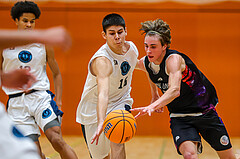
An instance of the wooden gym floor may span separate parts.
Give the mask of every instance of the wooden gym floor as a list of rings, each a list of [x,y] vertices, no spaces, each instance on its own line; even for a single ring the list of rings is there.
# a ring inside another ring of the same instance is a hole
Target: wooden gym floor
[[[178,155],[177,153],[171,137],[150,137],[136,136],[128,142],[126,143],[126,147],[127,159],[182,159],[182,156]],[[64,136],[64,140],[75,150],[79,159],[90,159],[84,140],[82,136]],[[55,152],[48,140],[43,136],[44,137],[40,137],[41,146],[43,151],[48,158],[53,159],[61,159],[57,152]],[[199,154],[199,159],[218,159],[218,157],[215,151],[204,141],[203,142],[203,152],[200,156]],[[233,144],[234,151],[238,157],[240,159],[238,154],[240,154],[240,138],[231,138],[232,146]]]

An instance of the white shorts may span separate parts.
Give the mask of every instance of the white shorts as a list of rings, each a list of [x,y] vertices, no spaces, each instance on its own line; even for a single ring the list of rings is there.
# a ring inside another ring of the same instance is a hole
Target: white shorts
[[[92,123],[94,124],[86,125],[82,125],[83,134],[85,138],[89,151],[93,159],[102,159],[108,155],[110,151],[110,140],[105,136],[103,132],[101,134],[98,141],[98,145],[96,145],[96,141],[92,144],[91,145],[92,138],[95,133],[97,129],[97,123]],[[111,110],[127,110],[131,109],[131,106],[126,103],[123,103],[113,109]],[[110,113],[109,111],[108,113]]]
[[[4,109],[4,106],[1,102],[0,105],[0,144],[0,153],[1,157],[0,158],[7,159],[40,159],[36,145],[32,142],[32,140],[28,138],[23,136],[19,130],[15,127],[13,123],[8,116]]]
[[[14,122],[17,127],[22,131],[25,136],[36,134],[41,135],[40,133],[39,126],[43,131],[45,126],[45,125],[57,118],[56,114],[55,114],[51,105],[51,101],[52,99],[50,94],[43,90],[44,91],[36,91],[27,95],[23,94],[21,96],[17,97],[10,98],[8,102],[8,110],[7,110],[10,117]]]
[[[87,145],[90,153],[92,157],[92,159],[102,159],[109,155],[110,149],[110,140],[108,140],[104,134],[105,133],[101,133],[100,137],[99,135],[98,145],[96,145],[96,141],[92,144],[91,145],[92,138],[94,134],[96,131],[97,127],[97,123],[89,125],[83,125],[85,133],[84,136],[86,140]]]

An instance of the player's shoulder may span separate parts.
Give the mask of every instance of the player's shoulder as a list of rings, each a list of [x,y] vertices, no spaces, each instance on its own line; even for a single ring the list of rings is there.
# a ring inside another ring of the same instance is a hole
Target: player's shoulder
[[[137,47],[134,42],[130,41],[126,41],[130,46],[135,48],[137,51]]]
[[[92,57],[93,58],[95,58],[101,56],[108,56],[109,52],[109,50],[107,46],[107,44],[102,45],[97,51],[96,51]]]
[[[108,52],[108,49],[107,44],[105,44],[101,46],[94,54],[91,58],[89,63],[91,63],[97,59],[100,60],[105,60],[109,59],[107,60],[111,61],[111,57]]]
[[[139,53],[136,45],[131,41],[125,41],[130,45],[130,49],[132,49],[135,53],[137,56],[138,58]]]

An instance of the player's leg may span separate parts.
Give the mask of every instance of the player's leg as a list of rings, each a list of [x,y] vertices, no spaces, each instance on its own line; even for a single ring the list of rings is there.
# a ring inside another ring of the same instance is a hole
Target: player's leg
[[[197,154],[202,152],[202,149],[201,138],[199,135],[197,130],[192,126],[192,121],[193,123],[192,117],[172,117],[170,123],[171,123],[170,128],[171,128],[174,141],[175,144],[177,149],[178,154],[183,155],[184,158],[187,159],[197,159],[198,157],[198,155]]]
[[[54,94],[53,94],[49,91],[38,91],[34,93],[32,93],[32,98],[39,102],[34,103],[38,106],[33,110],[35,119],[38,125],[44,132],[46,136],[52,145],[54,149],[58,152],[63,159],[67,158],[70,159],[77,159],[77,157],[74,151],[64,140],[62,136],[61,129],[61,124],[59,119],[58,118],[58,113],[62,113],[58,108],[55,101],[53,100]]]
[[[42,153],[38,139],[40,135],[40,131],[39,128],[34,119],[31,115],[30,109],[28,104],[30,103],[26,101],[25,102],[25,98],[30,95],[22,95],[24,94],[16,96],[9,98],[7,105],[7,109],[9,117],[13,120],[16,126],[22,131],[23,135],[30,138],[37,146],[39,154],[40,155],[42,159],[45,159],[45,155]]]
[[[111,147],[111,159],[126,159],[125,144],[118,144],[113,142],[112,141],[110,145]]]
[[[199,143],[195,142],[189,141],[184,141],[184,142],[180,144],[179,149],[180,153],[183,155],[184,159],[198,159],[197,152],[197,144]]]
[[[37,134],[30,134],[32,135],[28,135],[26,136],[33,140],[36,145],[38,149],[38,152],[42,159],[46,159],[44,152],[43,154],[42,152],[39,140],[37,139],[41,136]]]
[[[111,152],[111,159],[125,159],[126,157],[125,144],[119,144],[112,142],[110,142]],[[131,104],[132,106],[132,100],[130,99],[128,100],[127,100],[123,102],[113,109],[112,111],[115,110],[125,110],[129,111],[132,107]]]
[[[108,159],[110,158],[109,154],[110,150],[110,141],[105,137],[104,133],[101,133],[100,137],[99,135],[98,145],[96,145],[95,141],[92,145],[91,142],[92,137],[96,131],[97,127],[97,123],[93,123],[95,124],[85,125],[80,125],[82,126],[82,130],[85,140],[86,143],[90,154],[90,157],[93,159]]]
[[[231,149],[221,151],[217,151],[217,153],[220,158],[221,159],[236,159],[236,156],[235,156],[232,148],[229,148]]]
[[[45,132],[44,132],[46,136],[52,145],[55,150],[59,153],[62,159],[77,159],[77,156],[73,149],[65,142],[63,138],[61,133],[61,129],[60,126],[54,126],[45,130]]]
[[[211,110],[203,116],[201,120],[202,122],[203,123],[201,128],[199,129],[202,136],[211,146],[217,153],[220,158],[223,159],[236,159],[236,158],[233,152],[232,147],[229,136],[224,124],[221,119],[218,115],[216,111],[212,110]]]

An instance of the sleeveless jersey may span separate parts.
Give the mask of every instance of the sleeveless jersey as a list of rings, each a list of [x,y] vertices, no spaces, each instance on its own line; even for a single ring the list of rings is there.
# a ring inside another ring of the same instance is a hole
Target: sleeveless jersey
[[[4,72],[8,72],[15,69],[21,69],[26,68],[24,69],[29,69],[32,74],[36,77],[37,82],[33,84],[31,88],[29,89],[44,90],[48,90],[50,89],[50,85],[49,80],[47,76],[46,69],[46,52],[45,45],[37,43],[33,43],[33,44],[26,45],[19,47],[5,49],[2,54],[3,58],[2,69]],[[7,95],[14,94],[21,92],[23,92],[21,90],[11,89],[4,87],[3,88],[3,89]]]
[[[109,90],[108,107],[107,112],[111,111],[116,107],[123,102],[125,102],[132,106],[133,100],[130,96],[131,87],[131,83],[133,71],[137,63],[138,51],[136,47],[132,42],[129,41],[127,42],[130,46],[129,50],[123,55],[119,55],[115,53],[111,50],[107,44],[104,44],[93,56],[90,60],[88,67],[88,73],[81,99],[77,109],[77,116],[76,121],[80,123],[86,125],[98,122],[97,121],[97,113],[96,108],[97,110],[98,92],[97,87],[96,76],[92,75],[90,71],[90,67],[91,63],[94,59],[98,57],[103,56],[110,60],[112,64],[113,70],[112,74],[110,76],[110,83]]]
[[[173,54],[177,54],[181,56],[185,60],[186,66],[185,70],[183,72],[181,84],[180,95],[167,105],[168,109],[170,113],[181,113],[185,114],[190,113],[200,113],[198,112],[205,113],[211,109],[215,109],[216,104],[218,103],[218,99],[215,88],[210,82],[196,66],[190,59],[189,57],[184,54],[174,50],[167,49],[166,54],[163,59],[160,65],[159,64],[160,69],[158,73],[154,72],[150,65],[147,55],[144,60],[144,64],[147,71],[152,82],[156,84],[160,88],[163,93],[167,91],[168,87],[168,81],[169,77],[166,71],[166,60],[169,56]]]

